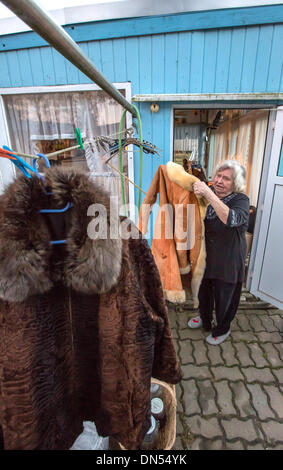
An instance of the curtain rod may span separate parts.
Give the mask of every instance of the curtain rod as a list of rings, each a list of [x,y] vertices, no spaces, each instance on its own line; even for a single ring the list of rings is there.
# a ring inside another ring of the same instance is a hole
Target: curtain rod
[[[57,24],[51,16],[40,6],[33,0],[1,0],[3,4],[7,6],[12,11],[68,60],[113,98],[135,117],[137,117],[136,112],[130,103],[124,97],[95,67],[90,60],[71,37],[67,33],[61,26]]]

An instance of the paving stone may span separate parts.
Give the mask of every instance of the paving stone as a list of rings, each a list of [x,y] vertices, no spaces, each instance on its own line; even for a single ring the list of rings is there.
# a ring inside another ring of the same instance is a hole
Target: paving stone
[[[270,406],[275,412],[278,418],[283,420],[283,397],[282,390],[281,390],[277,387],[273,385],[263,385],[263,388],[269,398],[269,402]]]
[[[244,443],[239,440],[237,441],[232,442],[226,441],[226,443],[224,449],[227,450],[245,450],[245,448]]]
[[[215,382],[214,385],[216,389],[217,393],[217,404],[221,415],[231,415],[229,414],[235,415],[237,414],[237,410],[235,408],[233,404],[233,397],[232,392],[228,384],[228,381],[224,380],[223,381]]]
[[[176,384],[175,389],[176,393],[177,405],[177,412],[181,412],[185,411],[183,409],[182,401],[183,391],[182,385],[179,383],[180,384]]]
[[[187,312],[181,312],[183,313],[177,312],[176,313],[176,321],[180,329],[188,328],[187,321],[188,323],[189,317]]]
[[[262,422],[262,427],[267,439],[268,443],[272,443],[279,442],[283,444],[283,423],[278,422],[274,420],[270,420],[266,422]]]
[[[220,346],[225,363],[225,365],[230,366],[232,366],[238,364],[238,360],[235,355],[235,350],[231,341],[224,341]]]
[[[222,440],[220,439],[216,439],[196,438],[190,447],[190,450],[222,450]]]
[[[201,409],[202,415],[216,414],[219,411],[216,402],[216,394],[215,389],[214,389],[210,380],[206,380],[202,381],[199,381],[197,385],[199,390],[199,404]]]
[[[195,364],[200,365],[204,364],[208,364],[208,358],[206,353],[207,351],[206,346],[203,340],[198,340],[193,342],[194,352],[194,354]]]
[[[278,444],[271,447],[273,448],[270,449],[275,450],[283,450],[283,442],[282,444]]]
[[[181,436],[176,436],[176,439],[172,450],[182,450],[184,449],[183,446],[181,438]]]
[[[275,345],[274,346],[276,350],[277,350],[282,361],[283,364],[283,342]]]
[[[192,414],[201,413],[201,409],[199,405],[198,399],[199,393],[198,389],[196,385],[196,381],[193,379],[189,380],[187,380],[183,382],[184,384],[185,392],[183,396],[184,410],[186,415],[188,415],[188,416]]]
[[[233,345],[236,351],[236,355],[239,359],[238,360],[242,366],[246,367],[247,366],[255,366],[255,364],[250,355],[250,350],[248,346],[245,342],[233,342]]]
[[[270,407],[268,403],[268,399],[267,395],[259,384],[247,384],[247,388],[248,388],[250,392],[252,397],[252,401],[253,405],[256,410],[258,415],[261,420],[265,420],[269,418],[275,418],[275,415],[273,411]]]
[[[282,337],[279,332],[271,332],[273,333],[263,331],[256,334],[260,342],[272,342],[273,344],[282,342]]]
[[[268,363],[264,356],[263,352],[259,345],[256,343],[251,343],[247,345],[249,349],[251,354],[250,355],[254,362],[257,368],[258,367],[265,367],[270,365]]]
[[[273,373],[280,384],[283,384],[283,367],[279,369],[272,369]]]
[[[233,341],[243,341],[247,342],[250,341],[254,341],[258,339],[252,331],[236,331],[232,333],[231,337]]]
[[[173,337],[173,342],[176,353],[178,352],[178,346],[179,348],[178,343],[178,339]]]
[[[215,367],[211,367],[210,369],[215,379],[215,380],[219,380],[226,379],[233,381],[243,380],[244,378],[238,366],[230,367],[219,366]]]
[[[259,332],[264,330],[263,325],[260,320],[261,316],[260,318],[258,315],[249,314],[248,317],[248,318],[250,325],[250,329],[252,329],[252,331]]]
[[[282,319],[283,317],[283,311],[279,309],[275,308],[271,308],[270,310],[269,307],[266,311],[268,314],[274,316],[272,315],[277,315],[281,317]]]
[[[270,318],[274,325],[275,329],[282,333],[283,329],[283,315],[272,315]]]
[[[279,354],[277,347],[276,349],[277,344],[276,346],[271,343],[263,343],[262,342],[261,347],[265,353],[268,363],[271,364],[272,367],[282,366],[282,361]]]
[[[182,398],[183,394],[183,387],[181,382],[175,385],[176,396],[177,400],[180,400]]]
[[[193,341],[203,339],[203,341],[205,341],[205,337],[204,332],[202,329],[203,328],[197,329],[191,329],[187,327],[183,329],[180,329],[179,332],[179,336],[181,340],[188,339]]]
[[[237,418],[233,418],[228,420],[224,419],[221,419],[221,423],[224,428],[226,436],[228,440],[232,440],[237,438],[241,438],[249,442],[256,440],[258,438],[256,430],[252,420],[253,419],[241,420]]]
[[[274,382],[274,377],[271,372],[269,368],[261,368],[249,367],[247,368],[241,368],[242,372],[246,378],[248,383],[256,382],[263,383],[267,383]],[[283,376],[282,379],[283,381]]]
[[[243,315],[237,314],[232,323],[232,330],[249,331],[251,328],[249,321],[246,315]]]
[[[222,437],[222,431],[220,427],[216,417],[207,417],[205,418],[201,416],[192,416],[188,418],[186,416],[185,419],[190,430],[193,435],[206,438],[211,439],[218,437]]]
[[[193,347],[191,341],[187,340],[183,340],[179,342],[179,348],[180,348],[179,352],[179,356],[181,360],[181,364],[194,363],[195,361],[193,355]]]
[[[220,365],[224,365],[224,360],[221,353],[223,353],[222,352],[221,348],[216,347],[210,348],[208,346],[207,351],[207,355],[209,362],[209,364],[213,366]]]
[[[176,312],[170,309],[168,309],[168,315],[171,328],[176,328],[178,327],[177,322]]]
[[[184,379],[196,378],[197,379],[203,379],[212,378],[212,375],[210,370],[208,366],[204,366],[200,367],[196,365],[192,364],[188,364],[190,365],[186,365],[182,366],[183,376]]]
[[[249,444],[247,445],[246,450],[265,450],[265,446],[264,442],[260,442],[262,443]]]
[[[276,329],[275,325],[270,316],[271,315],[262,315],[260,318],[261,321],[263,325],[263,330],[267,331],[268,332],[272,332],[276,331]]]
[[[256,416],[256,412],[254,408],[252,407],[251,402],[251,397],[249,392],[246,387],[246,383],[239,381],[234,383],[230,382],[229,385],[233,392],[233,398],[235,406],[237,409],[240,417]]]
[[[178,340],[178,333],[176,329],[175,328],[171,328],[172,335],[174,340]]]

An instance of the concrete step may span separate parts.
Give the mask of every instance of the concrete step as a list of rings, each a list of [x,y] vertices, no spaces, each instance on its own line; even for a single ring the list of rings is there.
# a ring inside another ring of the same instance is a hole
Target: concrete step
[[[277,308],[267,302],[263,301],[244,289],[243,289],[238,310],[244,310],[269,309],[267,310],[273,309]],[[187,299],[185,303],[181,304],[173,304],[167,301],[167,303],[170,308],[175,307],[177,311],[194,310],[193,303],[191,299],[191,295],[187,293]]]

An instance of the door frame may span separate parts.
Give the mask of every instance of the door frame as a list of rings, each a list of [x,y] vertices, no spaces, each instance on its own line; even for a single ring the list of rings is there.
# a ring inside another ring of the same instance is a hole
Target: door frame
[[[233,101],[221,102],[215,101],[211,102],[206,102],[176,103],[172,103],[170,114],[170,160],[173,161],[174,135],[174,110],[177,109],[233,109],[260,109],[269,111],[269,115],[263,161],[258,197],[257,208],[258,208],[257,212],[249,263],[246,282],[246,288],[250,291],[253,275],[254,277],[254,268],[257,257],[257,252],[258,240],[261,229],[263,203],[266,191],[269,169],[275,124],[278,108],[277,104],[265,103],[260,103],[259,101],[246,103]]]
[[[260,198],[260,216],[256,223],[255,229],[256,241],[255,246],[252,247],[252,254],[253,256],[251,269],[249,269],[249,287],[252,293],[263,300],[270,303],[278,308],[282,308],[282,301],[273,297],[260,290],[260,284],[267,240],[269,232],[270,219],[272,214],[273,200],[276,184],[283,186],[283,177],[278,175],[278,159],[280,156],[282,146],[283,110],[283,105],[277,108],[274,118],[271,123],[269,147],[269,161],[266,163],[267,169],[264,175],[265,180],[264,185],[261,189]],[[274,158],[272,158],[274,153]]]
[[[262,228],[261,223],[265,197],[267,188],[267,183],[269,172],[270,163],[273,141],[276,118],[277,114],[277,110],[271,110],[269,114],[269,118],[268,122],[266,140],[263,162],[261,178],[259,189],[258,199],[257,206],[257,211],[254,229],[252,245],[250,256],[248,272],[247,271],[246,286],[249,291],[250,290],[254,275],[254,270],[255,266],[258,243],[259,236]]]

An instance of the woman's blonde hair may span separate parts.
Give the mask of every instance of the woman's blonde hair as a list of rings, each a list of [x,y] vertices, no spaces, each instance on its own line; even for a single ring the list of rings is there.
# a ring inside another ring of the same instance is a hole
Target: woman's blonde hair
[[[234,160],[225,160],[216,166],[216,167],[213,174],[213,179],[217,173],[226,169],[231,169],[233,170],[234,188],[234,192],[239,193],[245,193],[246,185],[246,171],[245,169],[238,161]]]

